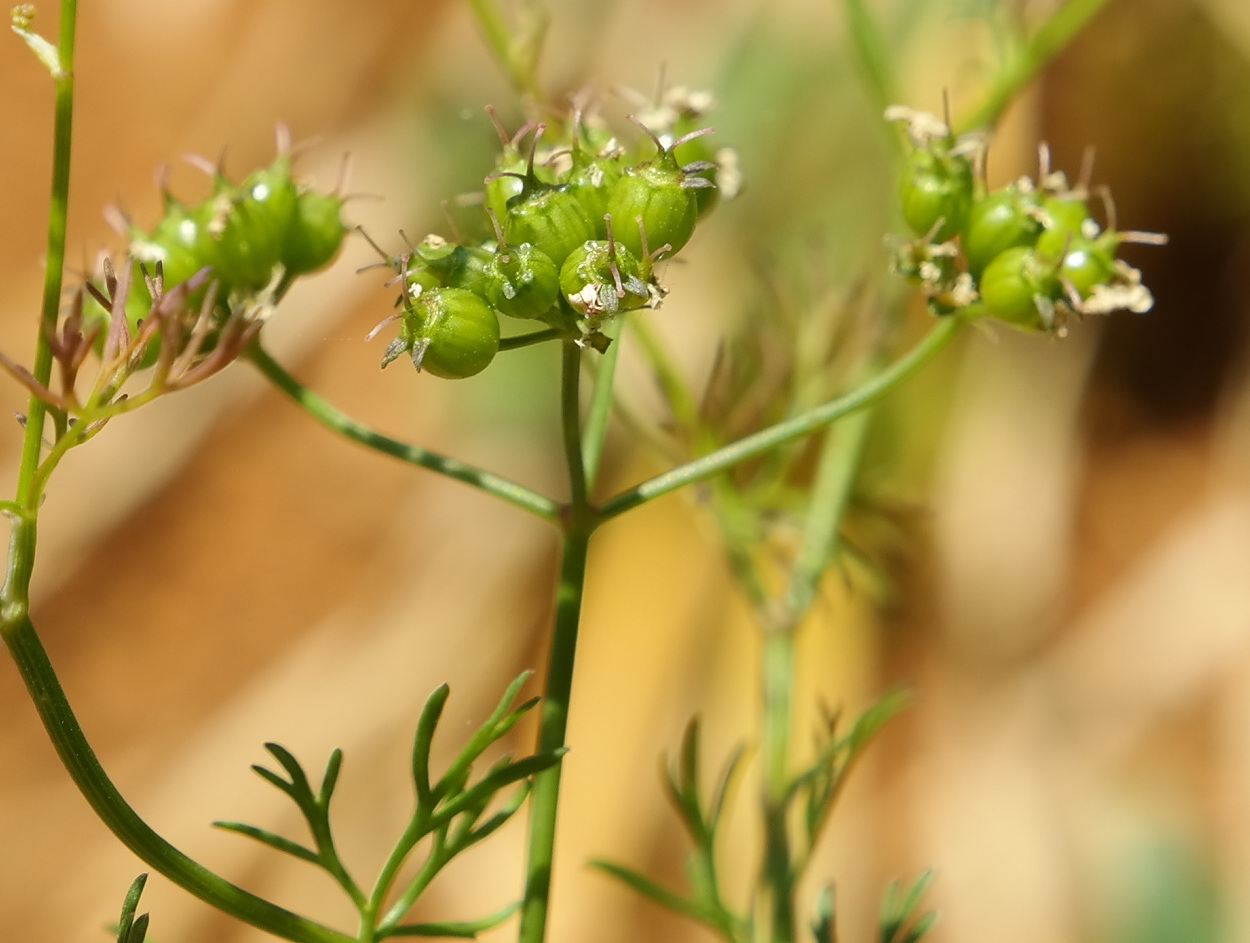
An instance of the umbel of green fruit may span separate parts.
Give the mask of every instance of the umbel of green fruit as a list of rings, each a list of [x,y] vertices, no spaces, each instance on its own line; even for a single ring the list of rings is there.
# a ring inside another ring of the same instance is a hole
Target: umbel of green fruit
[[[903,214],[919,238],[894,243],[893,268],[924,292],[933,314],[990,317],[1020,329],[1064,334],[1069,318],[1125,310],[1142,313],[1154,303],[1137,270],[1116,257],[1120,245],[1129,242],[1161,245],[1167,238],[1154,233],[1103,231],[1091,216],[1088,204],[1088,165],[1082,170],[1082,182],[1071,188],[1064,173],[1050,170],[1048,149],[1041,148],[1039,183],[1025,177],[993,193],[973,173],[984,165],[979,158],[985,144],[977,134],[954,138],[946,124],[933,116],[897,106],[887,109],[886,119],[904,121],[914,147],[904,167],[900,191]],[[1107,219],[1114,221],[1114,208],[1106,197]]]
[[[204,270],[210,273],[203,286],[186,298],[188,319],[196,318],[209,285],[213,285],[213,317],[223,324],[235,308],[266,309],[259,301],[284,291],[294,278],[321,269],[330,263],[341,248],[347,230],[340,219],[343,197],[309,190],[294,180],[290,155],[282,145],[280,156],[268,167],[253,173],[240,185],[233,184],[218,168],[212,168],[213,195],[192,207],[165,193],[165,214],[149,233],[129,226],[129,255],[135,268],[124,310],[132,331],[149,315],[153,301],[143,271],[152,279],[158,272],[166,292]],[[143,365],[154,363],[161,347],[157,337],[147,350]],[[109,316],[97,303],[86,307],[85,316],[103,319]]]
[[[405,353],[421,371],[444,377],[470,377],[486,367],[500,346],[500,317],[544,322],[546,329],[518,329],[506,345],[509,349],[559,339],[602,352],[610,342],[602,332],[604,321],[633,309],[657,305],[664,293],[655,276],[655,263],[680,251],[691,239],[701,207],[698,195],[714,192],[722,164],[698,159],[682,164],[677,157],[708,153],[702,142],[711,129],[697,128],[675,138],[670,122],[662,137],[639,121],[655,149],[642,140],[645,155],[623,148],[599,116],[585,114],[584,102],[574,105],[569,120],[547,125],[530,121],[510,137],[492,112],[502,151],[480,194],[469,195],[460,205],[481,205],[494,235],[482,239],[480,226],[469,225],[467,238],[452,219],[458,245],[430,236],[401,256],[391,257],[378,248],[401,288],[398,312],[370,332],[373,338],[385,324],[401,321],[399,335],[385,350],[383,367]],[[553,142],[540,153],[539,144],[550,129]],[[522,163],[520,144],[529,134],[528,154]],[[681,112],[681,121],[694,121],[698,116]]]

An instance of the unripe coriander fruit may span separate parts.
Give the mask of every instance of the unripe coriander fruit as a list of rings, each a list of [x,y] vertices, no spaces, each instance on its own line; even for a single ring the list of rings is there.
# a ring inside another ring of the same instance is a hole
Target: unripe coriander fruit
[[[1080,239],[1093,239],[1098,233],[1098,223],[1091,217],[1086,199],[1072,196],[1052,196],[1043,200],[1040,208],[1046,227],[1037,240],[1038,252],[1053,259],[1058,259],[1066,250],[1070,242]]]
[[[510,203],[504,227],[505,239],[510,246],[530,243],[547,255],[555,265],[559,266],[577,246],[594,237],[597,228],[582,202],[569,190],[561,185],[518,197]]]
[[[593,240],[585,243],[569,255],[560,271],[560,289],[564,299],[584,318],[608,318],[625,311],[643,307],[650,299],[650,293],[642,274],[642,265],[631,251],[618,242],[610,240]]]
[[[129,253],[132,272],[124,310],[132,335],[151,313],[152,299],[143,270],[149,278],[155,278],[159,269],[163,291],[167,292],[190,278],[204,267],[205,244],[210,238],[206,230],[207,210],[204,206],[191,208],[172,198],[167,198],[165,215],[149,236],[137,230],[132,231]],[[148,367],[155,363],[160,351],[159,337],[153,339],[139,367]],[[99,318],[107,324],[108,315],[93,299],[83,312],[90,318]],[[207,286],[194,292],[186,303],[190,309],[197,310],[205,295]],[[218,306],[222,319],[228,314],[224,304],[224,293],[218,291]],[[98,337],[98,344],[102,349],[105,330]]]
[[[194,208],[188,207],[170,198],[167,202],[165,215],[148,237],[137,233],[132,240],[131,253],[137,260],[146,264],[149,272],[154,272],[155,263],[159,261],[162,265],[164,283],[166,287],[182,282],[210,263],[205,257],[211,252],[208,246],[211,236],[208,231],[209,209],[204,205]]]
[[[340,218],[343,199],[335,195],[307,191],[299,194],[294,214],[279,258],[289,275],[299,275],[314,272],[330,264],[341,248],[347,231]]]
[[[903,217],[917,235],[929,237],[933,242],[944,242],[954,237],[964,226],[972,203],[974,186],[973,163],[965,156],[949,154],[939,154],[927,148],[919,148],[911,152],[904,165],[900,193]]]
[[[668,255],[674,255],[685,246],[693,234],[699,214],[696,190],[711,184],[706,179],[689,175],[683,171],[672,151],[662,151],[655,159],[633,168],[628,168],[612,189],[607,211],[615,222],[615,239],[639,260],[652,254],[665,245],[669,245]]]
[[[1011,247],[1033,245],[1042,231],[1042,224],[1036,216],[1037,201],[1033,194],[1019,191],[1014,185],[975,202],[971,206],[960,238],[970,273],[977,279],[992,260]]]
[[[1062,289],[1053,263],[1039,256],[1034,249],[1022,245],[1004,250],[987,266],[979,283],[980,298],[989,315],[1022,328],[1047,331],[1053,327],[1053,302],[1060,298]]]
[[[531,244],[527,243],[518,246],[500,247],[486,267],[486,299],[498,312],[515,318],[542,319],[556,304],[560,288],[559,271],[549,257]]]
[[[409,343],[416,369],[447,379],[465,378],[481,372],[493,359],[498,350],[500,335],[497,316],[487,303],[471,291],[458,288],[437,288],[421,293],[404,314],[402,335]]]
[[[1082,237],[1075,237],[1069,243],[1058,272],[1061,282],[1071,286],[1082,299],[1088,298],[1096,286],[1110,284],[1116,277],[1114,258],[1118,246],[1114,233],[1106,233],[1095,240],[1089,240]]]
[[[596,158],[578,149],[574,149],[573,166],[566,181],[568,189],[582,205],[588,218],[594,222],[594,239],[606,239],[605,217],[609,212],[609,202],[612,191],[622,175],[618,160],[609,157]]]
[[[222,187],[212,201],[213,215],[208,227],[212,235],[212,266],[222,284],[252,292],[263,289],[272,279],[274,266],[280,262],[284,244],[296,213],[298,191],[291,177],[289,158],[280,158],[270,167],[252,174],[238,188]]]
[[[481,295],[485,294],[488,281],[486,269],[493,256],[491,250],[478,246],[464,246],[449,242],[436,234],[429,234],[416,248],[412,255],[391,260],[392,266],[406,273],[408,285],[421,284],[423,288],[446,287],[462,288]]]

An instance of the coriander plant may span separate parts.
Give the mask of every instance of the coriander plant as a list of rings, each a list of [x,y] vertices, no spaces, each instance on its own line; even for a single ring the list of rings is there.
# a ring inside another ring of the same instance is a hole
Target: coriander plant
[[[747,299],[747,326],[727,334],[706,387],[691,382],[654,326],[663,317],[669,269],[743,186],[769,188],[771,180],[740,169],[734,141],[717,132],[713,94],[663,83],[654,96],[621,95],[630,113],[604,93],[553,94],[539,80],[547,13],[535,3],[504,9],[493,0],[469,0],[480,31],[515,93],[516,126],[489,110],[499,147],[476,192],[456,198],[443,233],[354,233],[345,188],[314,189],[299,172],[299,150],[280,129],[274,161],[237,180],[210,161],[211,194],[192,204],[166,189],[157,222],[122,221],[127,248],[85,279],[71,274],[65,238],[75,96],[76,0],[61,0],[56,38],[38,31],[32,4],[13,10],[13,29],[46,68],[56,91],[46,279],[30,365],[8,352],[0,363],[30,394],[14,496],[2,504],[10,526],[9,559],[0,601],[0,631],[62,763],[95,813],[148,867],[226,914],[278,937],[303,943],[369,943],[397,937],[473,937],[501,926],[523,943],[543,942],[561,893],[551,880],[570,718],[576,707],[577,645],[595,534],[660,496],[697,487],[760,636],[760,723],[727,758],[705,755],[706,719],[692,719],[679,745],[669,745],[661,783],[681,827],[686,879],[675,883],[617,860],[607,847],[594,867],[728,943],[834,943],[838,938],[834,887],[811,867],[847,778],[874,736],[906,702],[903,692],[888,692],[856,718],[825,709],[816,731],[796,730],[799,639],[827,573],[863,551],[852,535],[872,491],[865,472],[879,404],[914,377],[971,325],[1061,337],[1089,316],[1152,307],[1139,272],[1117,257],[1124,242],[1162,243],[1162,236],[1119,229],[1110,198],[1084,167],[1075,178],[1053,168],[1043,147],[1037,173],[992,190],[984,171],[995,125],[1009,103],[1101,6],[1101,0],[1069,0],[1030,25],[1000,11],[1006,51],[970,106],[929,110],[902,104],[888,18],[861,0],[841,0],[853,50],[882,120],[863,134],[882,136],[896,157],[898,231],[884,236],[891,273],[869,297],[786,307],[778,295]],[[296,835],[226,818],[215,825],[317,869],[352,905],[355,923],[332,927],[240,887],[172,845],[116,789],[78,723],[32,621],[30,595],[41,509],[64,456],[107,431],[114,419],[233,367],[245,360],[326,431],[425,472],[449,477],[548,524],[559,537],[560,560],[541,684],[517,676],[487,718],[468,732],[439,730],[451,689],[435,689],[417,719],[410,752],[411,811],[390,852],[366,877],[341,856],[332,800],[348,760],[337,750],[314,768],[275,742],[255,774],[293,802],[305,827]],[[297,380],[265,345],[268,319],[285,316],[289,288],[334,263],[346,238],[367,239],[378,259],[361,274],[383,282],[395,299],[369,336],[382,367],[411,372],[413,387],[476,376],[516,349],[544,344],[559,350],[558,370],[533,382],[550,385],[568,491],[558,495],[367,427]],[[528,824],[527,852],[516,865],[514,903],[503,909],[417,921],[413,908],[446,866],[519,816]],[[877,938],[884,943],[913,943],[928,932],[936,917],[924,904],[928,873],[885,889]],[[609,429],[621,429],[668,461],[667,470],[614,492],[605,473]],[[624,347],[636,351],[662,393],[667,419],[659,429],[614,395],[618,363]],[[761,844],[750,888],[734,887],[725,870],[723,835],[731,817],[758,815]],[[144,877],[131,884],[115,934],[119,943],[144,943],[150,917],[137,914]],[[520,757],[499,752],[516,726],[536,718],[537,742]],[[444,766],[431,757],[435,737],[458,740],[456,757]],[[772,352],[785,364],[769,375],[761,361]],[[779,266],[763,278],[792,278]]]

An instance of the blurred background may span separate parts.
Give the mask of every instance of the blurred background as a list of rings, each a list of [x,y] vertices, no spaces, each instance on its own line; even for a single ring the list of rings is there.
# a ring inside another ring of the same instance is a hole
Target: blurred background
[[[1035,171],[1038,140],[1073,174],[1087,145],[1096,147],[1095,181],[1113,187],[1120,227],[1170,233],[1169,247],[1126,252],[1156,294],[1154,311],[1079,323],[1065,340],[974,330],[883,410],[876,473],[907,521],[870,595],[835,573],[803,639],[801,701],[860,708],[895,684],[912,689],[912,708],[888,727],[850,783],[811,883],[836,882],[844,940],[869,941],[884,885],[933,867],[934,943],[1250,941],[1250,393],[1245,366],[1250,260],[1250,8],[1238,0],[1114,0],[1019,100],[996,131],[989,167],[993,184]],[[440,748],[482,720],[512,676],[542,666],[557,548],[553,531],[462,486],[334,440],[242,364],[208,383],[120,420],[61,466],[43,514],[35,619],[85,728],[124,796],[173,842],[247,888],[346,928],[352,917],[321,874],[208,824],[225,817],[302,835],[288,804],[247,769],[277,740],[317,772],[333,747],[346,751],[335,816],[344,857],[368,880],[407,819],[410,734],[425,696],[444,680],[453,688]],[[298,168],[327,189],[350,154],[348,217],[390,249],[443,225],[439,201],[481,185],[496,139],[482,106],[494,102],[514,128],[518,108],[464,6],[451,0],[102,0],[82,7],[69,258],[83,272],[123,243],[101,216],[114,203],[145,227],[161,213],[154,170],[170,164],[173,192],[197,200],[209,185],[180,155],[221,156],[235,180],[272,159],[275,123],[315,143]],[[881,234],[896,224],[889,143],[833,0],[548,0],[553,20],[541,77],[554,94],[632,87],[650,95],[659,75],[718,94],[717,143],[737,147],[748,188],[707,222],[668,277],[673,294],[650,318],[696,384],[704,382],[721,336],[766,313],[763,284],[783,280],[790,303],[818,317],[885,278]],[[566,767],[551,943],[711,940],[585,865],[606,857],[680,880],[681,845],[656,774],[692,713],[703,715],[709,764],[756,737],[758,633],[733,589],[713,525],[690,495],[674,495],[615,522],[596,536]],[[561,495],[554,359],[543,350],[508,355],[476,380],[448,382],[378,365],[385,341],[362,341],[392,304],[371,248],[354,236],[333,269],[296,286],[265,333],[270,350],[311,387],[371,426]],[[139,865],[88,812],[47,743],[9,658],[0,659],[0,910],[4,938],[39,943],[101,939]],[[27,360],[41,287],[52,85],[17,38],[0,41],[0,188],[7,222],[0,260],[0,348]],[[993,0],[871,3],[894,40],[906,105],[971,107],[994,56]],[[519,896],[524,829],[518,821],[440,878],[417,912],[421,919],[473,919]],[[260,939],[154,877],[144,898],[158,943],[241,943]],[[745,889],[755,863],[749,779],[725,853],[732,891]],[[661,469],[619,429],[610,440],[604,490],[618,490]],[[664,420],[647,370],[626,355],[621,393],[638,414]],[[0,461],[13,481],[21,433],[15,421],[0,429]],[[0,384],[0,414],[24,410],[21,389]],[[51,0],[36,25],[56,35]],[[1020,11],[1035,22],[1052,4],[1037,2]]]

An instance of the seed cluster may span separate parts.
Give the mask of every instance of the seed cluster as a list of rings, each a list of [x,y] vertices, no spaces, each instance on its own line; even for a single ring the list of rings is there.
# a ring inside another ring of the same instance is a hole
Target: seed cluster
[[[913,147],[905,162],[899,193],[904,219],[919,238],[893,243],[893,267],[924,292],[934,313],[989,317],[1022,329],[1064,334],[1069,318],[1118,310],[1146,312],[1154,302],[1137,269],[1116,258],[1120,245],[1131,242],[1161,245],[1167,239],[1159,234],[1116,231],[1110,200],[1103,194],[1111,221],[1105,229],[1091,216],[1088,182],[1070,183],[1063,172],[1050,170],[1044,147],[1038,181],[1025,177],[990,193],[983,180],[984,136],[975,134],[955,138],[946,123],[930,115],[894,105],[886,113],[886,119],[905,122]]]
[[[451,242],[435,234],[386,261],[402,287],[397,313],[377,327],[399,320],[399,333],[384,352],[383,367],[406,353],[418,370],[447,378],[469,377],[486,368],[500,347],[500,317],[537,321],[586,346],[604,349],[608,340],[599,331],[608,320],[632,309],[657,306],[665,293],[656,276],[656,262],[674,257],[689,241],[701,215],[710,209],[733,171],[728,156],[711,151],[701,122],[712,101],[705,95],[672,88],[665,98],[666,107],[634,121],[644,133],[634,147],[624,147],[603,121],[574,108],[563,123],[527,123],[512,137],[500,128],[501,150],[479,196],[492,234],[485,239]]]
[[[213,194],[195,206],[187,205],[165,192],[165,215],[149,233],[128,222],[129,257],[135,275],[123,306],[132,332],[152,313],[157,278],[163,291],[185,283],[205,269],[208,275],[185,302],[189,317],[198,318],[207,305],[215,322],[222,323],[242,307],[263,312],[282,295],[296,277],[324,268],[335,258],[347,232],[340,218],[343,197],[311,190],[293,176],[292,160],[280,138],[280,154],[270,166],[252,173],[241,184],[233,184],[219,168],[213,170]],[[151,344],[147,354],[148,365],[155,360],[161,345]],[[88,316],[107,317],[102,305],[96,304]]]

